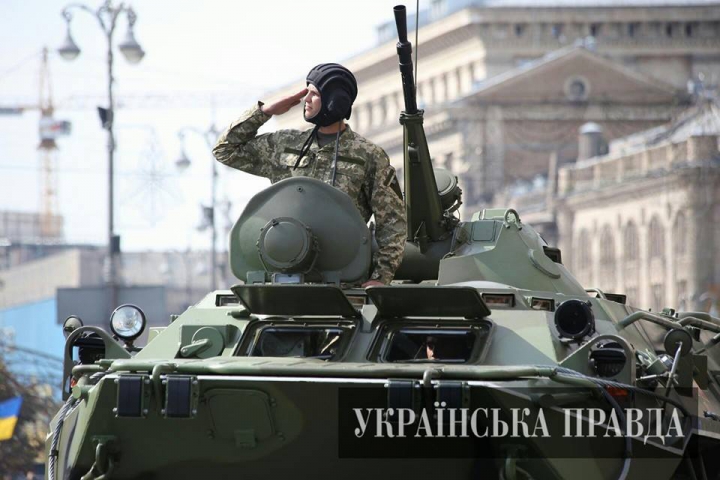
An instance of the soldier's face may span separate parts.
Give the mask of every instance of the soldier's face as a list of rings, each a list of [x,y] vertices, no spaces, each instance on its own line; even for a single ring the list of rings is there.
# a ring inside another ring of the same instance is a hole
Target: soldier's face
[[[313,117],[319,113],[321,109],[321,102],[320,93],[314,85],[311,84],[307,86],[308,92],[304,99],[304,107],[305,111],[304,114],[305,118],[309,119]]]

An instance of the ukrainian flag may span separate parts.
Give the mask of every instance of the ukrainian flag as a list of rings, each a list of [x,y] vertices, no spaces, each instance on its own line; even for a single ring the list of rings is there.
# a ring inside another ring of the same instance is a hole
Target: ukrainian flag
[[[18,396],[13,398],[0,402],[0,441],[12,438],[15,426],[17,422],[22,402],[22,396]]]

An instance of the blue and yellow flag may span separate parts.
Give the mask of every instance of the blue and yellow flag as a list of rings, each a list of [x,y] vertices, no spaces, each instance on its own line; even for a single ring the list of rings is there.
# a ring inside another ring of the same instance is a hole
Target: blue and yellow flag
[[[17,396],[4,401],[0,402],[0,441],[12,438],[15,426],[17,422],[22,402],[22,396]]]

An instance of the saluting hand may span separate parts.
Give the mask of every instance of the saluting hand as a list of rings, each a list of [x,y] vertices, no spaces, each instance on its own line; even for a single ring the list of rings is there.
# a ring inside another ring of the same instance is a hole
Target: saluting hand
[[[274,103],[267,105],[262,105],[261,110],[268,115],[282,115],[301,102],[302,98],[308,93],[308,89],[304,88],[299,92],[293,95],[281,99]]]

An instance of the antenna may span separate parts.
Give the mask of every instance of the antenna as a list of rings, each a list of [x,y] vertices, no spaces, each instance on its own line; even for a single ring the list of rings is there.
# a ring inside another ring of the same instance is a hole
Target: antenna
[[[417,90],[418,68],[418,54],[419,44],[418,40],[419,20],[419,0],[416,0],[416,23],[415,30],[416,36],[415,41],[416,39],[415,46],[415,79],[414,85],[415,93],[417,96]]]

